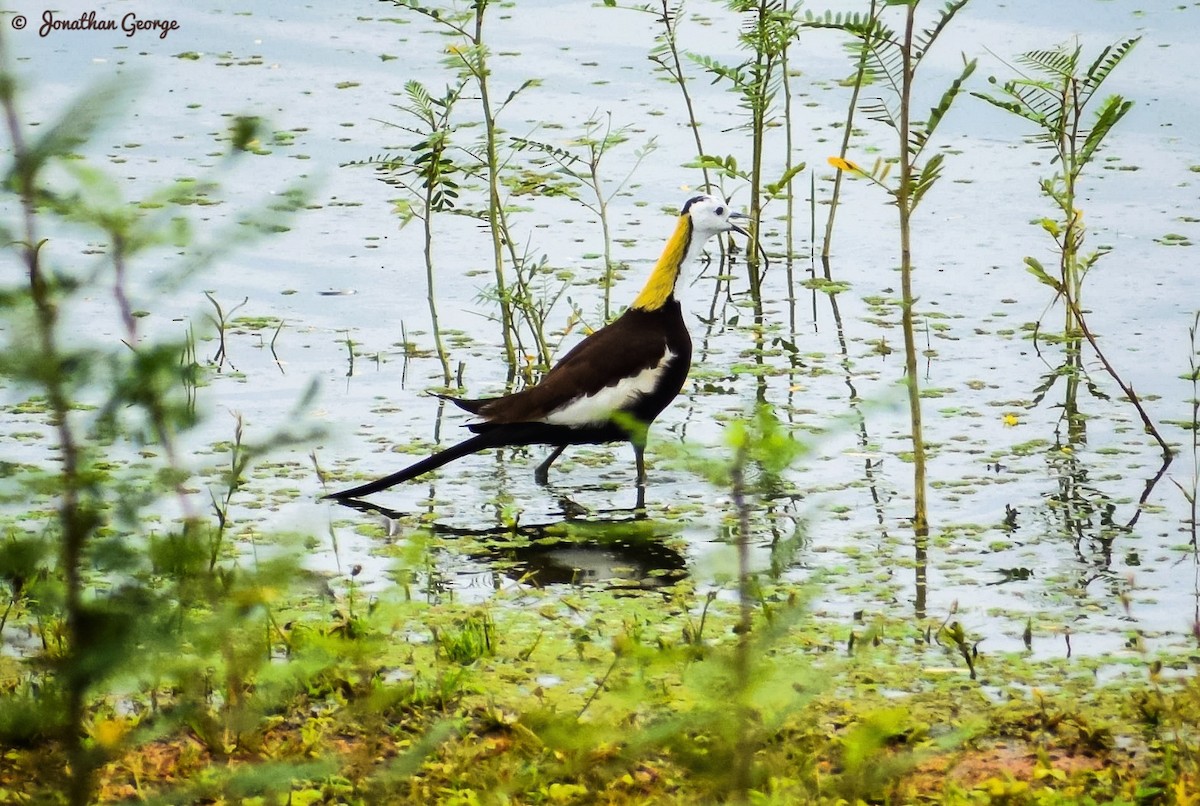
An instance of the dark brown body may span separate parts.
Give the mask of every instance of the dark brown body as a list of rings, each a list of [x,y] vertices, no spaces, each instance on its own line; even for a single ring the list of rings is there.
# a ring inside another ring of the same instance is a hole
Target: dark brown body
[[[484,420],[467,426],[475,436],[383,479],[326,496],[339,499],[359,498],[422,475],[458,458],[488,448],[545,444],[557,448],[537,470],[537,481],[545,483],[548,468],[566,446],[628,441],[634,446],[640,484],[644,479],[644,451],[646,430],[683,388],[690,367],[692,348],[679,303],[672,297],[660,308],[653,310],[629,309],[616,320],[587,337],[561,359],[536,386],[508,395],[494,398],[450,400]],[[649,392],[636,396],[614,416],[602,422],[579,425],[548,423],[543,421],[579,398],[593,396],[620,380],[657,366],[668,350],[674,354]]]
[[[672,298],[664,307],[651,311],[631,309],[607,326],[593,333],[573,348],[547,373],[539,384],[522,391],[501,397],[469,400],[453,399],[457,405],[484,418],[485,422],[467,426],[479,434],[503,425],[543,420],[576,398],[596,395],[614,379],[622,379],[655,367],[668,349],[674,356],[651,392],[641,396],[621,412],[648,426],[681,391],[690,367],[691,341],[683,320],[679,303]]]

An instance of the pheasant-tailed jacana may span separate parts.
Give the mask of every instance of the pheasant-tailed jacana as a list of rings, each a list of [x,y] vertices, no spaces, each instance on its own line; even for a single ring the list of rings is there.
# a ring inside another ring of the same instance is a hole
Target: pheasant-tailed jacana
[[[674,290],[683,266],[697,259],[710,237],[730,230],[748,234],[733,221],[747,217],[716,196],[698,195],[685,202],[676,226],[646,284],[629,309],[610,324],[590,334],[559,361],[537,385],[503,397],[450,400],[483,420],[467,426],[476,435],[382,479],[325,496],[336,499],[352,499],[368,495],[421,475],[474,452],[499,447],[544,444],[554,447],[550,455],[535,471],[535,480],[545,484],[550,466],[569,445],[630,441],[635,453],[639,492],[645,483],[644,450],[648,426],[681,391],[691,362],[691,341]]]

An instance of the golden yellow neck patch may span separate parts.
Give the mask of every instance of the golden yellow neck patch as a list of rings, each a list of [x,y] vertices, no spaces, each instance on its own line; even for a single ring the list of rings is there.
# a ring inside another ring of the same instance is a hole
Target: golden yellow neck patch
[[[675,230],[654,267],[646,284],[634,301],[631,307],[644,310],[655,310],[663,307],[671,296],[690,245],[692,236],[692,225],[689,215],[681,215]]]

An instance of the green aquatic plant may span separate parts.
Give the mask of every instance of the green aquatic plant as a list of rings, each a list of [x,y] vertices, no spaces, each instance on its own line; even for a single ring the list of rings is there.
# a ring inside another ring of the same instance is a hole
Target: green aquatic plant
[[[209,490],[213,513],[216,521],[209,537],[208,560],[208,573],[214,572],[226,546],[225,539],[232,521],[231,510],[234,497],[246,481],[245,476],[253,457],[251,452],[243,440],[244,434],[244,422],[241,414],[234,412],[235,426],[233,439],[229,446],[229,463],[221,478],[222,489],[219,495],[213,488]]]
[[[444,343],[438,316],[434,251],[435,215],[455,211],[460,191],[461,177],[468,172],[452,158],[453,112],[467,84],[461,77],[456,84],[448,85],[439,96],[432,93],[419,81],[411,80],[405,83],[406,103],[397,107],[415,121],[415,125],[391,124],[416,137],[407,154],[369,161],[380,173],[384,181],[405,191],[407,198],[398,199],[393,203],[403,226],[417,218],[422,224],[422,251],[425,267],[426,295],[435,349],[442,369],[443,385],[450,388],[452,379],[449,355]]]
[[[603,294],[601,321],[607,323],[611,317],[611,293],[617,264],[612,255],[612,239],[607,206],[615,196],[623,190],[646,157],[657,148],[656,139],[652,137],[642,146],[635,150],[633,164],[622,179],[609,190],[601,178],[600,165],[605,155],[614,148],[628,141],[631,127],[613,128],[611,112],[601,117],[595,113],[584,124],[584,132],[563,147],[526,138],[512,137],[516,150],[530,150],[544,155],[555,164],[557,172],[568,178],[571,184],[558,190],[596,215],[602,227],[604,270],[602,282]],[[579,185],[586,185],[590,192],[590,197],[584,197],[573,188]]]
[[[491,96],[490,70],[488,66],[489,49],[484,36],[484,27],[490,1],[481,0],[464,7],[456,5],[440,8],[409,0],[391,0],[395,5],[420,14],[457,38],[458,42],[445,48],[445,63],[458,77],[458,89],[446,95],[456,100],[468,83],[477,91],[485,134],[481,147],[476,151],[468,149],[468,155],[478,162],[470,167],[483,176],[486,183],[486,204],[483,216],[488,223],[492,238],[493,270],[496,296],[500,303],[501,334],[510,372],[514,372],[518,362],[518,349],[507,275],[505,242],[507,225],[501,199],[501,172],[503,167],[498,152],[499,145],[498,114],[520,90],[514,91],[500,108],[494,108]],[[439,111],[438,128],[447,133],[454,128],[450,120],[451,108]],[[439,163],[438,170],[447,175],[463,166],[447,160]],[[446,209],[454,207],[458,189],[456,182],[451,194],[440,198]],[[447,158],[446,148],[439,148],[439,159]],[[440,147],[446,139],[443,133],[437,142]],[[390,159],[376,159],[385,165]],[[534,83],[528,81],[521,89]]]
[[[520,371],[527,382],[532,379],[533,365],[550,366],[552,355],[547,333],[551,310],[564,294],[567,283],[557,281],[546,257],[532,257],[527,246],[523,252],[510,219],[512,210],[505,198],[505,189],[522,189],[522,173],[512,161],[517,151],[500,126],[500,115],[522,92],[541,83],[536,79],[527,79],[496,103],[492,83],[491,50],[484,34],[490,0],[442,6],[429,5],[411,0],[391,0],[394,4],[423,16],[455,40],[445,50],[444,64],[456,75],[455,101],[468,86],[473,89],[479,104],[477,120],[454,118],[448,109],[437,127],[448,134],[465,125],[483,125],[482,141],[456,144],[454,152],[438,143],[439,171],[444,178],[454,173],[480,182],[484,201],[475,207],[458,195],[468,185],[454,178],[453,196],[443,198],[446,210],[486,221],[492,248],[493,284],[480,297],[496,304],[511,383]],[[379,166],[416,164],[414,158],[386,155],[361,162]]]
[[[880,23],[880,16],[887,5],[879,0],[870,0],[870,6],[866,14],[859,23],[862,32],[857,41],[852,40],[849,44],[855,63],[855,71],[849,82],[851,89],[838,157],[843,160],[847,158],[863,86],[869,80],[868,64],[875,38],[881,36],[887,29]],[[839,204],[844,171],[836,171],[829,202],[829,209],[822,241],[821,256],[825,264],[828,280],[828,261],[831,253],[834,225]]]
[[[738,36],[739,47],[748,52],[747,60],[734,66],[705,55],[689,53],[689,57],[720,81],[724,81],[738,97],[746,116],[743,126],[750,138],[750,164],[748,169],[740,170],[735,156],[703,155],[701,163],[725,176],[745,181],[749,185],[750,244],[746,257],[749,286],[757,326],[761,329],[763,312],[761,286],[765,265],[757,245],[760,240],[763,210],[768,201],[789,195],[792,179],[806,167],[803,163],[793,164],[788,154],[785,170],[773,182],[765,179],[766,160],[770,150],[766,134],[777,122],[777,99],[787,78],[785,72],[787,50],[800,31],[795,7],[778,0],[729,0],[728,7],[743,17],[742,29]]]
[[[507,223],[501,200],[501,164],[498,154],[497,110],[493,109],[490,92],[490,71],[487,65],[489,50],[484,40],[484,24],[490,3],[486,0],[480,0],[473,4],[463,23],[448,22],[446,17],[434,11],[427,11],[413,3],[400,3],[427,15],[457,31],[466,41],[466,46],[452,49],[450,54],[461,74],[473,80],[479,93],[479,99],[485,130],[483,157],[487,181],[487,219],[492,238],[493,259],[496,293],[500,302],[502,336],[511,371],[515,371],[517,358],[514,338],[516,334],[512,311],[508,303],[508,288],[504,266],[504,241],[507,234]],[[507,241],[511,247],[512,240],[509,236]]]
[[[205,295],[214,309],[215,314],[210,314],[208,318],[216,328],[218,343],[217,349],[211,361],[219,372],[228,361],[232,370],[236,370],[229,358],[226,337],[230,322],[230,317],[248,303],[248,298],[244,298],[241,302],[226,311],[215,297],[212,292],[204,291]]]
[[[1167,460],[1173,454],[1131,386],[1123,380],[1100,346],[1084,315],[1082,296],[1085,277],[1108,249],[1102,248],[1085,253],[1086,228],[1080,202],[1080,180],[1110,134],[1133,106],[1133,102],[1115,94],[1101,98],[1098,94],[1101,86],[1138,43],[1139,36],[1108,45],[1087,67],[1081,61],[1082,45],[1063,45],[1055,49],[1030,51],[1017,57],[1017,69],[1029,72],[1002,83],[993,76],[989,80],[998,93],[972,93],[978,97],[1034,124],[1038,130],[1030,140],[1053,151],[1056,172],[1040,181],[1041,191],[1055,204],[1056,216],[1041,218],[1040,225],[1054,240],[1058,255],[1057,277],[1051,274],[1034,256],[1025,257],[1026,270],[1055,291],[1055,298],[1063,301],[1065,316],[1062,338],[1066,349],[1064,362],[1039,389],[1039,400],[1060,375],[1067,383],[1064,411],[1072,443],[1085,440],[1084,420],[1078,409],[1078,393],[1081,383],[1093,388],[1082,362],[1082,344],[1085,339],[1104,368],[1136,410],[1146,430],[1154,438]],[[1095,100],[1100,104],[1093,113],[1090,108]]]
[[[931,47],[968,0],[954,0],[945,4],[928,27],[917,30],[918,0],[886,4],[904,7],[903,28],[899,35],[886,26],[878,15],[851,13],[808,18],[806,24],[816,27],[837,29],[853,35],[862,42],[866,68],[874,81],[884,84],[891,97],[874,100],[864,111],[873,119],[892,129],[898,140],[896,155],[886,160],[880,157],[869,170],[841,157],[829,158],[835,168],[866,178],[887,192],[897,207],[900,239],[901,319],[905,350],[905,377],[908,396],[914,472],[914,529],[919,537],[928,533],[926,448],[923,433],[920,386],[917,371],[917,347],[914,321],[916,298],[913,286],[912,217],[922,199],[941,176],[944,153],[935,153],[925,158],[931,139],[976,66],[976,60],[965,60],[962,68],[923,120],[913,118],[914,93],[917,87],[917,71]],[[898,174],[892,183],[887,182],[893,166]]]
[[[795,438],[767,405],[759,405],[750,416],[733,421],[726,435],[727,453],[710,452],[704,458],[698,453],[684,453],[684,466],[705,476],[711,485],[729,492],[732,509],[732,533],[737,559],[736,585],[738,606],[737,627],[738,639],[729,656],[715,663],[718,667],[728,663],[724,705],[733,711],[723,717],[731,724],[717,732],[720,741],[729,743],[712,748],[728,755],[730,767],[726,781],[733,802],[746,802],[755,778],[755,752],[766,736],[761,732],[765,717],[758,697],[767,686],[763,675],[769,676],[762,659],[772,643],[780,639],[800,615],[799,606],[784,611],[787,615],[756,628],[755,611],[760,607],[762,587],[750,560],[755,534],[752,524],[756,497],[770,495],[780,488],[782,473],[808,453],[808,446]],[[776,711],[768,723],[785,715]]]
[[[53,676],[47,680],[50,697],[7,695],[5,708],[29,708],[32,721],[6,729],[61,738],[71,772],[61,790],[70,804],[90,802],[94,772],[106,754],[85,740],[87,711],[94,692],[125,669],[125,654],[134,648],[134,625],[147,590],[114,590],[105,594],[95,588],[86,572],[96,561],[123,567],[119,553],[101,539],[114,488],[101,467],[100,441],[115,438],[129,418],[125,407],[136,406],[145,419],[140,424],[163,438],[162,447],[172,454],[174,432],[191,424],[189,412],[169,397],[172,374],[179,379],[178,346],[139,343],[126,292],[129,260],[138,252],[162,242],[146,219],[119,207],[106,217],[84,195],[98,192],[105,180],[99,173],[76,169],[76,194],[52,193],[44,183],[44,174],[86,140],[100,120],[102,108],[115,101],[120,91],[112,83],[89,94],[32,140],[19,108],[16,77],[9,69],[9,55],[0,36],[0,95],[12,159],[5,172],[4,193],[20,214],[3,224],[7,249],[24,270],[26,285],[6,287],[2,314],[8,322],[25,326],[8,328],[2,369],[5,380],[43,398],[58,451],[57,468],[47,474],[55,490],[52,538],[58,550],[52,572],[58,583],[46,615],[61,628],[60,640],[44,646]],[[53,215],[84,218],[107,235],[112,246],[108,271],[126,330],[126,347],[115,351],[64,346],[64,304],[79,293],[80,279],[51,265],[43,218]],[[90,365],[109,369],[107,416],[88,427],[75,412],[89,377],[79,368]],[[38,538],[13,524],[10,534],[10,556],[17,545],[36,549]],[[124,503],[135,511],[136,499]]]
[[[739,640],[733,655],[733,689],[738,708],[734,718],[741,722],[734,742],[732,788],[735,801],[747,801],[754,778],[754,726],[762,717],[753,710],[750,695],[757,683],[754,672],[755,659],[766,647],[752,645],[752,615],[755,599],[750,554],[752,540],[750,492],[754,488],[749,484],[748,471],[753,467],[759,471],[758,489],[765,491],[777,486],[779,474],[806,451],[806,447],[787,433],[768,407],[762,405],[748,424],[739,420],[730,431],[729,440],[734,452],[729,467],[729,487],[737,518],[736,539],[738,562]]]
[[[440,629],[433,627],[433,638],[440,652],[447,660],[462,665],[471,665],[482,658],[494,655],[497,641],[496,627],[487,611],[481,610],[463,618],[450,629]]]
[[[703,176],[705,191],[716,191],[716,187],[712,182],[708,167],[703,162],[705,152],[700,131],[700,122],[697,118],[694,104],[688,85],[687,76],[683,68],[683,58],[686,53],[680,46],[678,28],[684,16],[685,6],[684,0],[677,0],[673,4],[668,0],[660,0],[660,3],[629,6],[632,10],[653,15],[658,26],[655,35],[655,44],[648,56],[649,60],[678,87],[685,107],[687,123],[695,144],[697,160]],[[606,7],[617,7],[617,0],[603,0]]]

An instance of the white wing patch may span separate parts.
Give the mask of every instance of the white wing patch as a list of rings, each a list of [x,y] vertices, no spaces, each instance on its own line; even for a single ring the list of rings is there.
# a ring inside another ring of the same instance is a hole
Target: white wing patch
[[[615,412],[627,409],[640,397],[653,391],[676,354],[667,348],[657,364],[640,372],[636,375],[627,377],[588,396],[579,396],[545,416],[541,421],[548,424],[563,425],[577,428],[608,423]]]

